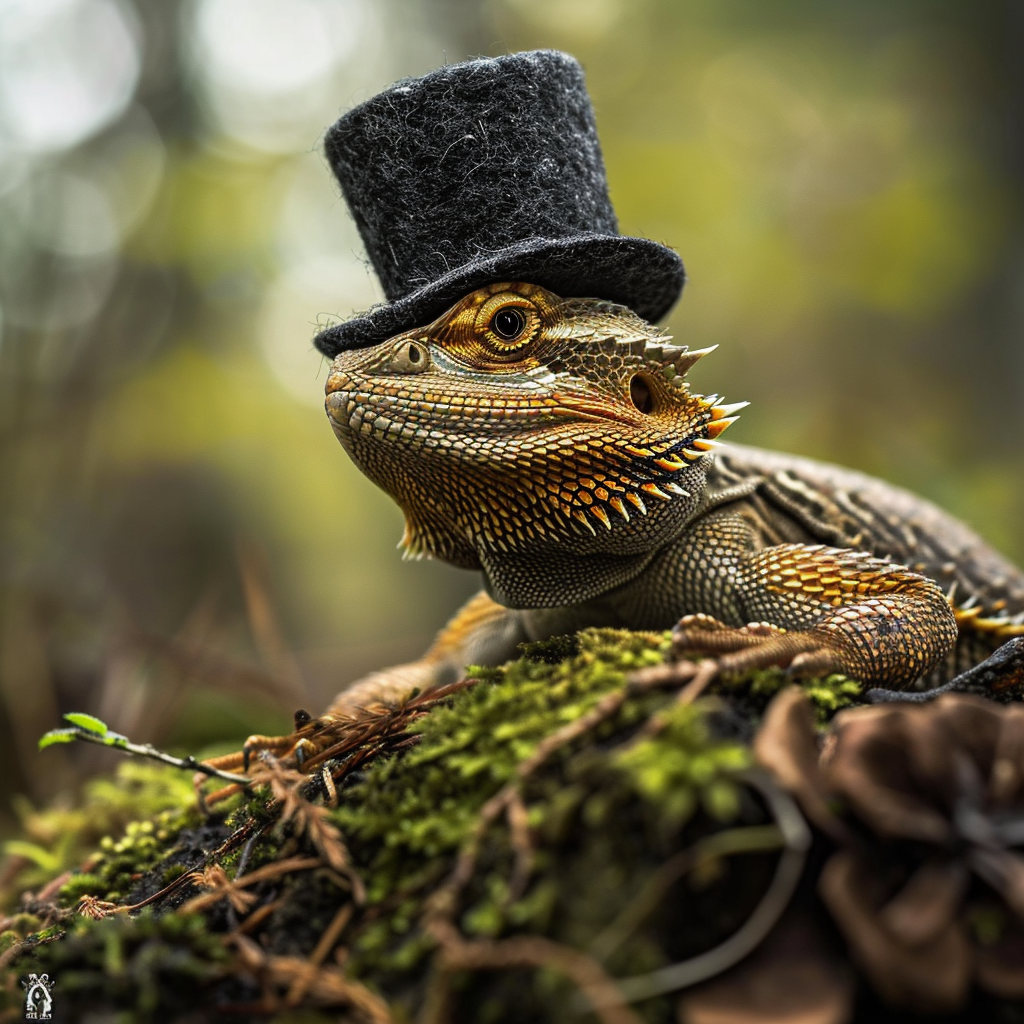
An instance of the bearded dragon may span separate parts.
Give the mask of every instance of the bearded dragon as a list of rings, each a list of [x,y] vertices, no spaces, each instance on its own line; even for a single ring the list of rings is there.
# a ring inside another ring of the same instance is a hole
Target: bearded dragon
[[[468,663],[496,665],[513,656],[518,644],[598,625],[648,630],[676,628],[676,649],[715,656],[723,674],[778,664],[799,677],[841,672],[870,685],[899,689],[932,687],[981,659],[1011,637],[1024,635],[1024,575],[962,524],[923,499],[858,473],[802,458],[741,446],[720,447],[720,436],[745,405],[691,392],[686,372],[712,349],[690,351],[626,308],[596,299],[561,298],[536,285],[511,281],[474,290],[431,324],[335,357],[326,385],[326,410],[336,435],[359,469],[396,500],[406,516],[402,546],[407,557],[433,557],[482,574],[484,589],[453,617],[421,660],[373,674],[339,694],[327,714],[337,715],[456,680]]]

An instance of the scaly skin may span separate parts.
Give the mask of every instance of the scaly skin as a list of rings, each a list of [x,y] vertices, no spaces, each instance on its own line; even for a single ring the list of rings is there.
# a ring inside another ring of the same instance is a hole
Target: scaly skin
[[[888,688],[935,685],[1024,630],[1024,576],[959,523],[922,499],[858,474],[802,459],[736,446],[710,454],[740,407],[690,393],[684,375],[705,352],[690,352],[624,308],[596,300],[560,298],[532,284],[503,282],[472,293],[432,324],[336,357],[327,384],[327,411],[339,440],[362,471],[395,498],[406,515],[405,552],[482,571],[485,589],[447,625],[422,660],[375,674],[340,694],[328,713],[337,715],[452,680],[467,663],[497,664],[513,655],[517,644],[598,624],[658,630],[680,623],[680,647],[717,656],[722,672],[778,663],[798,674],[842,673]]]

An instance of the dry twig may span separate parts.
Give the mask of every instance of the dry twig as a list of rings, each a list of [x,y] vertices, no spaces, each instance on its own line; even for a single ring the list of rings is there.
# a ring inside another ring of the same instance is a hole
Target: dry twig
[[[518,936],[498,941],[464,939],[452,922],[435,919],[428,924],[428,929],[441,947],[442,963],[445,970],[497,970],[515,967],[550,968],[566,976],[577,986],[603,1024],[641,1024],[640,1019],[627,1004],[613,981],[592,957],[577,950],[538,936]],[[431,1021],[427,1024],[442,1024],[442,1021]]]
[[[387,1004],[362,984],[346,977],[339,968],[332,966],[318,966],[303,958],[266,954],[259,945],[244,935],[236,934],[228,937],[229,944],[237,950],[240,967],[260,979],[270,1000],[269,1011],[279,1009],[276,990],[288,989],[298,981],[304,981],[307,985],[306,999],[314,1005],[326,1007],[348,1006],[360,1013],[371,1024],[391,1024],[392,1019]]]
[[[321,965],[338,941],[354,912],[354,904],[348,903],[341,906],[321,936],[316,946],[308,957],[309,963],[316,967]],[[308,988],[309,976],[305,975],[294,981],[285,1000],[287,1006],[294,1008],[300,1004]]]

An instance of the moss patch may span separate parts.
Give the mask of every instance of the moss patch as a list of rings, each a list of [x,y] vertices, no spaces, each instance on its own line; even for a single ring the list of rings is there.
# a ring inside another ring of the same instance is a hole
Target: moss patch
[[[784,686],[793,685],[794,681],[784,670],[771,668],[740,677],[720,679],[713,684],[710,692],[727,696],[733,706],[748,716],[751,722],[757,721],[770,701]],[[839,711],[857,704],[864,688],[861,683],[839,674],[834,674],[827,677],[807,680],[799,682],[815,710],[819,724],[823,726]]]
[[[61,903],[69,906],[84,891],[110,899],[112,894],[127,892],[132,876],[146,870],[169,850],[168,844],[183,827],[200,820],[190,777],[146,762],[124,761],[111,776],[94,779],[87,783],[78,804],[73,806],[58,804],[39,810],[23,799],[16,804],[24,828],[24,838],[5,843],[9,875],[0,893],[0,909],[13,910],[19,892],[37,889],[70,869],[79,872],[61,889]]]
[[[17,968],[79,977],[92,1012],[124,1012],[141,1021],[167,1019],[158,993],[172,988],[175,1013],[192,990],[195,1010],[218,1004],[260,1004],[294,995],[294,972],[340,920],[337,942],[322,953],[321,987],[300,991],[297,1006],[335,1008],[357,1021],[372,1019],[373,991],[385,995],[396,1020],[413,1019],[425,1003],[441,1006],[450,1018],[499,1022],[565,1020],[575,1013],[576,988],[558,971],[526,969],[451,974],[438,972],[437,938],[423,923],[460,853],[475,849],[472,868],[458,892],[451,920],[466,941],[488,943],[534,936],[592,954],[614,976],[641,974],[708,949],[740,927],[765,891],[778,856],[770,849],[708,859],[659,882],[660,872],[684,851],[723,831],[770,827],[771,815],[745,780],[753,722],[785,677],[768,673],[720,684],[716,695],[693,705],[676,705],[673,688],[630,692],[617,704],[630,672],[661,663],[670,645],[667,634],[592,630],[525,647],[521,658],[499,669],[474,669],[475,681],[405,726],[393,754],[365,758],[351,771],[347,754],[322,766],[338,779],[338,804],[325,820],[343,835],[353,871],[308,866],[319,847],[298,816],[281,825],[281,807],[262,789],[229,814],[201,822],[188,778],[161,767],[128,763],[114,782],[92,783],[79,810],[38,812],[29,835],[55,862],[25,864],[18,886],[41,885],[69,862],[86,865],[59,892],[49,935],[56,939],[23,952]],[[208,865],[211,854],[231,835],[243,837],[216,859],[229,880],[243,867],[237,907],[216,896],[184,917],[178,908],[204,889],[190,881],[137,917],[71,920],[66,912],[83,894],[127,905],[152,894],[185,872]],[[481,809],[518,776],[540,744],[606,706],[599,723],[556,745],[541,765],[522,780],[515,815],[502,814],[480,832]],[[834,678],[807,688],[823,719],[856,697],[855,684]],[[673,1002],[651,999],[637,1009],[646,1021],[674,1021]],[[283,858],[299,858],[307,866],[248,885]],[[74,835],[63,848],[52,824],[59,813]],[[298,802],[326,793],[316,774]],[[32,920],[10,930],[23,937]],[[649,909],[631,917],[639,899]]]

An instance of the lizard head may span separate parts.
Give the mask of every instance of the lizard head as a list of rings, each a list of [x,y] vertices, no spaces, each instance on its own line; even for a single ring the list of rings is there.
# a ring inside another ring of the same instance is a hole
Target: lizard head
[[[467,568],[482,568],[495,597],[511,606],[534,607],[579,602],[637,574],[656,550],[682,528],[701,503],[712,448],[744,403],[730,406],[690,392],[684,375],[709,350],[689,351],[624,307],[593,299],[563,299],[531,283],[503,283],[475,290],[428,326],[408,331],[375,346],[343,352],[334,361],[327,384],[327,413],[341,443],[362,471],[396,499],[407,517],[402,546],[409,556],[431,555]],[[569,598],[565,593],[566,572],[575,578]]]

